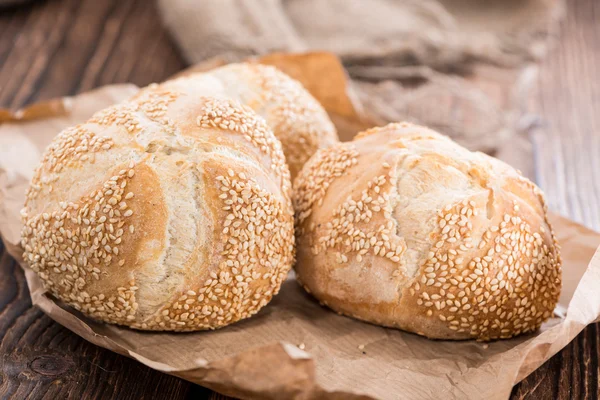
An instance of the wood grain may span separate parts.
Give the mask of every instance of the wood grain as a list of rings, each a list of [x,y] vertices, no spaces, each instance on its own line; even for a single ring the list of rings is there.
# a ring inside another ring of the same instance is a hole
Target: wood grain
[[[160,23],[153,1],[141,0],[38,0],[30,6],[0,10],[0,106],[16,108],[35,101],[73,94],[110,83],[131,82],[140,85],[162,80],[183,68],[185,63]],[[32,307],[22,271],[6,253],[0,242],[0,398],[22,399],[27,398],[60,399],[65,398],[174,399],[227,398],[203,388],[150,369],[132,360],[92,345],[52,321],[38,310]],[[600,26],[600,4],[595,0],[571,0],[559,44],[540,67],[539,90],[534,99],[534,107],[541,117],[542,125],[532,136],[535,153],[536,180],[547,192],[552,208],[593,228],[600,229]],[[512,397],[516,399],[594,399],[600,394],[599,384],[600,328],[595,325],[587,328],[562,351],[514,388]]]
[[[0,14],[0,106],[16,108],[35,101],[73,94],[111,83],[131,82],[141,86],[164,79],[182,69],[186,65],[161,25],[153,2],[140,0],[130,1],[108,0],[99,1],[61,0],[35,1],[34,6],[11,9]]]
[[[567,18],[563,26],[561,39],[556,48],[540,67],[537,103],[538,112],[543,116],[543,124],[533,137],[536,154],[536,163],[537,181],[546,192],[551,208],[569,216],[579,222],[600,231],[600,44],[600,3],[596,1],[570,1]]]

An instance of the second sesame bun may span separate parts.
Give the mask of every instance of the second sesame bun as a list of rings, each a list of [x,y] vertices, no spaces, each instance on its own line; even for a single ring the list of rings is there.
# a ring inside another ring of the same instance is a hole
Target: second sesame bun
[[[380,325],[399,328],[431,338],[487,340],[510,337],[535,330],[552,315],[561,290],[561,260],[552,229],[548,221],[543,195],[536,186],[511,167],[482,153],[471,152],[442,135],[424,127],[403,123],[369,130],[360,134],[352,141],[319,151],[304,167],[295,182],[294,203],[297,227],[297,277],[306,290],[327,306],[343,314]]]
[[[176,81],[146,87],[130,100],[101,111],[85,123],[65,130],[52,141],[33,177],[22,214],[24,224],[22,239],[25,260],[38,275],[48,291],[67,304],[94,319],[146,330],[188,331],[219,328],[255,314],[277,294],[292,265],[294,252],[293,213],[290,199],[291,182],[281,145],[263,119],[237,101],[223,97],[217,80],[193,75]]]
[[[336,130],[327,113],[318,101],[297,81],[272,66],[250,63],[233,63],[195,76],[197,81],[202,80],[202,87],[213,95],[219,95],[236,100],[249,107],[264,119],[275,135],[280,141],[293,179],[305,163],[318,149],[331,146],[339,142]],[[171,80],[172,86],[186,85],[187,80]]]

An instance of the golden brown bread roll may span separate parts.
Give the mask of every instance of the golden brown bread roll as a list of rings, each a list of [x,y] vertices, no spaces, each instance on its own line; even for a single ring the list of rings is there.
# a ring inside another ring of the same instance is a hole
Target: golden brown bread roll
[[[320,148],[331,146],[339,142],[336,130],[323,107],[300,83],[273,67],[259,64],[242,63],[227,65],[196,76],[197,90],[215,95],[221,95],[237,100],[253,109],[257,114],[263,117],[281,143],[293,179],[308,159]],[[173,80],[172,85],[178,85],[180,80]],[[187,85],[185,77],[180,84]]]
[[[369,130],[360,134],[352,141],[319,151],[308,161],[295,182],[294,202],[297,224],[297,276],[305,288],[324,304],[343,314],[385,326],[395,327],[432,338],[485,340],[509,337],[535,330],[552,315],[561,290],[561,260],[552,229],[548,221],[543,195],[535,185],[509,166],[484,154],[467,151],[446,137],[424,127],[403,123]]]
[[[185,331],[218,328],[253,315],[277,293],[293,262],[294,244],[289,172],[280,143],[262,118],[235,100],[209,96],[222,93],[221,87],[212,91],[205,76],[191,76],[143,89],[132,99],[99,112],[87,122],[64,131],[53,140],[33,178],[22,213],[24,224],[22,239],[25,259],[52,294],[92,318],[139,329]]]

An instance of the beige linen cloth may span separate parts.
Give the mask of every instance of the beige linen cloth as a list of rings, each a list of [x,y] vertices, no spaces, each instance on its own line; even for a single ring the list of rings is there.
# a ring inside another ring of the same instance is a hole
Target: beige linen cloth
[[[524,170],[525,175],[531,175],[531,166],[527,164],[529,147],[527,135],[536,119],[528,115],[525,105],[535,76],[535,63],[545,54],[564,11],[564,0],[201,0],[157,0],[162,18],[189,62],[196,63],[217,56],[233,61],[273,52],[330,51],[340,56],[354,82],[354,89],[376,124],[384,124],[390,121],[406,120],[426,125],[445,133],[469,148],[491,153]],[[510,141],[511,151],[504,151]]]

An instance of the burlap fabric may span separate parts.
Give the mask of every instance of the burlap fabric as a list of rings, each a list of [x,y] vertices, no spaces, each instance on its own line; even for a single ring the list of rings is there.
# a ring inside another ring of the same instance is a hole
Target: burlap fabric
[[[214,56],[221,56],[233,61],[256,55],[285,51],[327,50],[339,55],[356,83],[355,88],[367,111],[379,122],[408,120],[430,126],[450,135],[468,147],[499,155],[510,154],[512,158],[507,160],[530,173],[526,164],[527,132],[533,119],[523,107],[535,76],[534,69],[526,67],[539,61],[545,54],[556,33],[557,24],[564,12],[563,0],[205,0],[196,2],[185,0],[157,0],[163,20],[189,62],[193,64]],[[503,147],[508,143],[519,151],[504,152]]]

